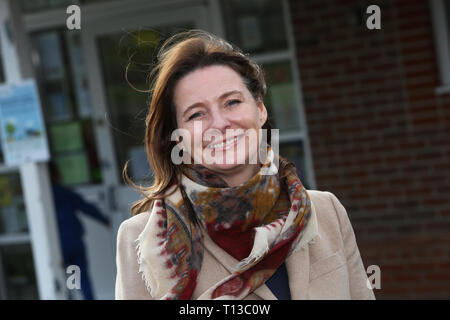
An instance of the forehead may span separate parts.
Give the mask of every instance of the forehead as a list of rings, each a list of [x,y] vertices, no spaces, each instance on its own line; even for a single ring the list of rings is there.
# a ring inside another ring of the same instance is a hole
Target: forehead
[[[245,91],[246,87],[240,75],[230,67],[219,65],[214,65],[195,70],[189,73],[180,79],[175,86],[174,91],[174,101],[176,105],[181,107],[205,100],[213,100],[220,96],[223,93],[234,90]]]

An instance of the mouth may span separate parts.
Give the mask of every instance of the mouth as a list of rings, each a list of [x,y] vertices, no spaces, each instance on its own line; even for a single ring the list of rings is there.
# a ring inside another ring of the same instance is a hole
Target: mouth
[[[215,150],[218,149],[226,150],[230,148],[236,144],[243,136],[244,135],[240,135],[235,137],[219,143],[211,144],[207,145],[206,148]]]

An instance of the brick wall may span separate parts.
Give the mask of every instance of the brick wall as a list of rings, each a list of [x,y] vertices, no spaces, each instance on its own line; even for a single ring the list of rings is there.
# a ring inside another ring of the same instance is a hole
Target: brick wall
[[[365,266],[375,264],[381,267],[381,290],[375,290],[377,299],[414,298],[450,298],[450,95],[436,95],[435,90],[439,83],[439,77],[429,4],[426,0],[386,1],[290,0],[290,8],[311,147],[318,189],[331,191],[338,197],[346,208],[353,225]],[[365,10],[372,3],[381,7],[381,30],[368,30],[365,23],[366,15]]]

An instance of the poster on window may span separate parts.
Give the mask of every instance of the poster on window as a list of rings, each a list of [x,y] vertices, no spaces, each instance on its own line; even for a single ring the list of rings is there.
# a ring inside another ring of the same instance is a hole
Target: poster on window
[[[4,155],[6,165],[19,165],[23,163],[30,162],[46,161],[49,160],[49,153],[46,135],[37,88],[34,80],[26,80],[20,83],[0,85],[0,117],[1,143]]]
[[[238,21],[240,37],[241,37],[241,43],[242,47],[246,50],[250,50],[257,49],[261,47],[263,43],[263,39],[259,25],[258,17],[254,16],[242,16]]]

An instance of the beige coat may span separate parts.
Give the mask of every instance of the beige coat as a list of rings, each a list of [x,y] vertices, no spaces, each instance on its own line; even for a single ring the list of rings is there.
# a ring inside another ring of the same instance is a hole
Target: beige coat
[[[311,200],[313,213],[316,217],[317,226],[320,237],[302,249],[294,252],[286,260],[291,296],[293,300],[309,299],[375,299],[373,291],[367,287],[367,275],[361,258],[352,227],[345,209],[333,193],[325,191],[307,190]],[[142,231],[149,217],[149,212],[145,212],[125,220],[121,225],[118,232],[116,261],[117,265],[117,274],[115,292],[116,299],[152,299],[138,270],[136,244],[135,240]],[[205,248],[203,264],[198,279],[198,283],[193,295],[193,299],[197,299],[210,287],[230,274],[238,261],[228,254],[205,235]],[[263,285],[245,299],[263,299],[270,300],[276,298],[267,286]]]

